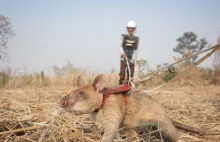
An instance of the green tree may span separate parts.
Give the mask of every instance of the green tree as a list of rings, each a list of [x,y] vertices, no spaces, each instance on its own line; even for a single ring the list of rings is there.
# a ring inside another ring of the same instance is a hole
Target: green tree
[[[11,22],[9,18],[2,15],[0,15],[0,61],[4,61],[7,62],[9,58],[8,57],[7,51],[8,47],[7,48],[8,39],[15,34],[13,33],[12,29]]]
[[[148,67],[148,61],[143,59],[140,59],[138,62],[138,66],[139,64],[138,68],[139,72],[138,74],[141,76],[145,75],[147,73]]]
[[[207,46],[208,43],[206,39],[204,38],[198,39],[198,37],[195,33],[191,32],[187,32],[183,33],[182,37],[180,37],[177,39],[178,45],[172,50],[175,52],[179,53],[184,56],[186,56],[190,54],[193,54],[200,51]],[[190,62],[194,62],[197,58],[199,56],[194,56],[190,61]]]

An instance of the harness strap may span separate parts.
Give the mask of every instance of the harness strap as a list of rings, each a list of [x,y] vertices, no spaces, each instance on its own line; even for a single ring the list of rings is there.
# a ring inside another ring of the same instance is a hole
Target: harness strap
[[[101,106],[103,105],[103,104],[107,99],[110,95],[115,94],[121,93],[126,93],[131,90],[131,86],[129,84],[125,84],[125,85],[120,86],[116,88],[111,89],[113,88],[104,88],[102,92],[103,94],[103,101]],[[127,102],[126,95],[124,94],[124,104],[126,107]],[[94,112],[98,112],[101,107],[99,108],[94,111]]]
[[[103,97],[103,102],[112,94],[125,93],[131,90],[131,86],[129,84],[125,84],[125,85],[120,86],[116,88],[110,89],[112,88],[105,88],[103,91],[104,99]]]

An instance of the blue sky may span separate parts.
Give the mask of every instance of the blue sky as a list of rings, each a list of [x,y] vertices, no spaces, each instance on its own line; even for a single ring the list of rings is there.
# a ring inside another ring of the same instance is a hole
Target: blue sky
[[[63,1],[57,0],[36,1],[32,0],[21,0],[17,1],[7,0],[2,0],[0,6],[0,14],[11,18],[13,29],[16,35],[9,40],[9,46],[10,64],[0,62],[0,67],[9,66],[14,69],[18,68],[25,65],[29,72],[44,70],[49,71],[53,65],[63,66],[69,61],[75,66],[85,68],[94,71],[105,72],[110,71],[113,67],[119,71],[119,50],[121,34],[126,32],[126,25],[129,20],[134,20],[138,25],[136,33],[140,38],[139,51],[139,57],[148,60],[150,67],[155,68],[156,64],[173,62],[173,56],[179,56],[179,54],[173,52],[173,48],[177,45],[176,39],[182,35],[185,31],[193,31],[200,37],[205,37],[209,43],[214,45],[220,33],[220,0],[214,0],[147,0],[123,0],[119,1],[115,0],[108,1],[98,0],[88,1],[82,0],[78,1],[72,0],[67,0]],[[205,66],[211,66],[211,59],[202,64]]]

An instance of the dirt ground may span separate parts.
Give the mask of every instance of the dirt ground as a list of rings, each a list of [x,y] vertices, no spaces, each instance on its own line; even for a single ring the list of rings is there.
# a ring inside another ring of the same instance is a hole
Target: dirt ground
[[[61,141],[66,142],[75,141],[73,142],[84,141],[89,142],[100,141],[102,134],[93,127],[93,122],[89,121],[87,116],[73,116],[67,113],[58,116],[57,103],[60,98],[65,95],[65,92],[70,90],[73,88],[59,88],[55,87],[53,88],[19,89],[8,90],[0,89],[0,141],[9,142],[28,142],[37,141],[41,142],[46,141]],[[162,88],[153,92],[147,93],[164,105],[170,117],[175,120],[193,127],[211,130],[220,130],[220,86],[194,86],[176,87],[172,86]],[[192,142],[220,142],[220,135],[210,136],[201,136],[180,130],[178,130],[181,140]],[[139,134],[131,130],[122,133],[123,142],[137,141],[155,141],[154,136],[149,134]],[[13,131],[11,130],[17,130],[17,132],[3,134],[3,132]],[[25,132],[23,128],[27,129]]]

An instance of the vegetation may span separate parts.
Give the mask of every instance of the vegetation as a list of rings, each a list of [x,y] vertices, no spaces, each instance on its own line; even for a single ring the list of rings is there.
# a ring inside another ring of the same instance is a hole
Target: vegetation
[[[58,115],[57,102],[64,94],[72,90],[76,85],[76,80],[79,74],[87,81],[86,84],[90,84],[96,75],[95,73],[91,73],[84,69],[79,69],[69,62],[61,67],[54,65],[52,68],[54,74],[47,74],[43,71],[32,73],[32,74],[25,72],[18,74],[12,74],[12,70],[8,67],[0,72],[0,88],[11,88],[7,91],[2,90],[0,97],[0,113],[1,117],[0,122],[0,133],[6,133],[1,135],[0,141],[84,141],[99,141],[102,137],[101,133],[94,129],[93,125],[86,116],[75,116],[68,114]],[[152,96],[166,107],[168,113],[172,118],[176,118],[184,123],[194,127],[220,130],[219,119],[219,94],[219,86],[213,86],[220,84],[220,51],[215,53],[213,64],[215,69],[206,69],[197,67],[193,67],[186,71],[181,73],[185,68],[195,61],[197,57],[193,58],[187,62],[179,65],[176,68],[177,72],[173,73],[166,73],[154,79],[153,82],[148,82],[141,87],[148,88],[157,86],[167,81],[166,89],[174,92],[167,95],[162,93]],[[203,38],[198,40],[196,34],[192,32],[185,32],[183,36],[177,39],[178,43],[177,47],[172,51],[182,54],[181,58],[202,50],[209,43]],[[11,29],[11,23],[8,18],[0,15],[0,57],[1,61],[8,61],[7,46],[8,38],[14,35]],[[138,133],[128,130],[122,133],[124,141],[149,141],[153,138],[158,140],[160,139],[151,135],[156,132],[142,133]],[[210,141],[204,136],[189,135],[183,131],[179,131],[181,139],[188,141]],[[149,72],[148,61],[142,58],[139,62],[139,77],[145,76]],[[113,68],[107,75],[109,80],[109,86],[115,86],[118,82],[118,72]],[[19,91],[9,90],[12,88],[23,88]],[[67,86],[70,90],[64,92]],[[177,95],[174,91],[182,93]],[[174,57],[175,61],[180,60]],[[191,90],[201,90],[196,92]],[[213,139],[216,140],[220,138]]]
[[[1,71],[0,74],[0,88],[4,87],[8,82],[9,80],[9,75],[6,73]]]
[[[149,70],[148,61],[144,59],[140,59],[138,63],[139,65],[138,72],[139,70],[138,74],[140,77],[146,75],[148,70]]]
[[[2,15],[0,15],[0,61],[3,61],[8,62],[9,58],[8,57],[7,50],[8,46],[7,48],[8,39],[15,34],[13,33],[12,28],[11,22],[9,18]]]
[[[171,80],[176,76],[176,72],[172,73],[169,72],[165,73],[162,77],[163,81],[167,82]]]
[[[195,33],[191,32],[187,32],[183,33],[182,37],[180,37],[177,39],[178,45],[172,50],[175,52],[179,53],[184,57],[185,57],[190,54],[193,54],[200,51],[207,46],[208,43],[206,39],[204,38],[198,39],[198,37]],[[194,62],[197,58],[199,56],[195,56],[189,60],[190,62]]]

